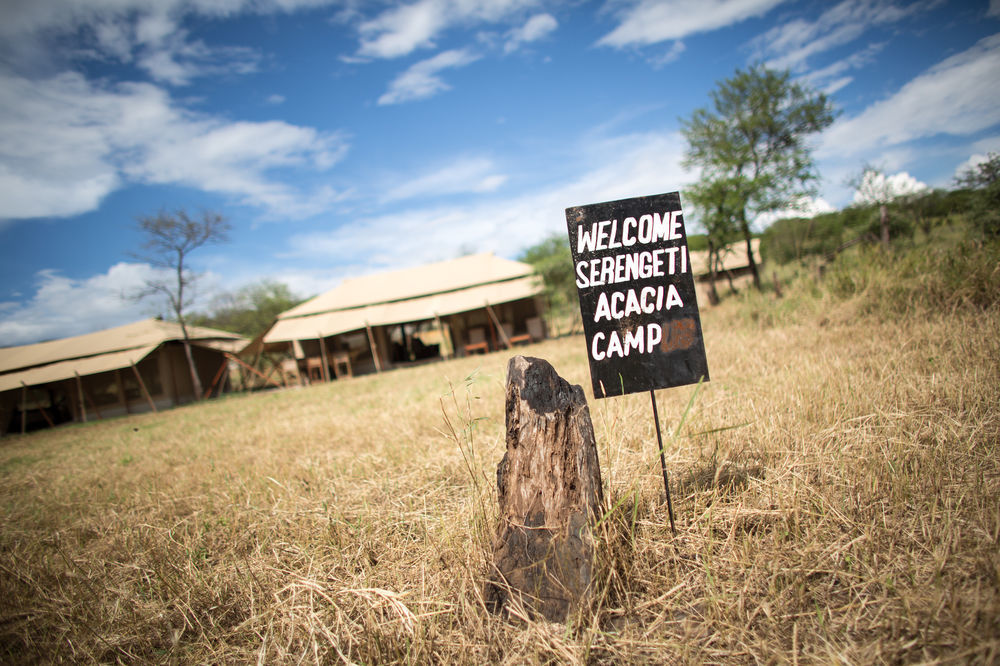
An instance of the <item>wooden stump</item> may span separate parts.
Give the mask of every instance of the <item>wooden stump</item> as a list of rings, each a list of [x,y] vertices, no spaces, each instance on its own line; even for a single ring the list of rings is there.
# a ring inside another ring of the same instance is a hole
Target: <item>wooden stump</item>
[[[602,513],[603,495],[594,431],[582,387],[569,385],[545,360],[515,356],[508,363],[506,391],[506,452],[497,470],[500,519],[493,547],[494,572],[487,587],[487,599],[492,610],[498,612],[521,606],[530,614],[542,615],[547,620],[561,622],[587,601],[594,569],[595,550],[591,527]]]

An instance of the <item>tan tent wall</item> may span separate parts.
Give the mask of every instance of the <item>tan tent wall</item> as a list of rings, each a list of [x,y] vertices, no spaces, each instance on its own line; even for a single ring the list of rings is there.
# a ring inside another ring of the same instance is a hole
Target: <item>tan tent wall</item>
[[[118,367],[80,376],[79,381],[74,377],[29,385],[28,395],[40,398],[39,404],[56,424],[83,421],[85,413],[88,421],[151,411],[149,401],[132,368],[131,361],[127,359]],[[157,410],[165,409],[195,401],[190,374],[182,343],[168,341],[136,362],[136,368]],[[23,386],[8,388],[0,393],[0,435],[21,430],[20,408],[24,393]],[[193,346],[192,351],[202,384],[207,390],[220,368],[227,360],[222,351]],[[48,425],[39,409],[33,409],[29,413],[32,429]],[[84,393],[84,406],[81,410],[79,389],[82,385]],[[224,372],[222,382],[228,373]]]

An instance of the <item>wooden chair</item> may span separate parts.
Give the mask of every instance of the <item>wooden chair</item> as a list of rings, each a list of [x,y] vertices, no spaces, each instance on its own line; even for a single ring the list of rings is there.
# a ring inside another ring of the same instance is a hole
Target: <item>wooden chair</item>
[[[353,377],[353,374],[349,352],[337,352],[332,355],[332,364],[336,378],[339,379],[344,375],[348,377]]]
[[[306,359],[306,366],[307,376],[310,382],[311,382],[315,379],[319,381],[323,381],[324,377],[322,366],[322,359],[319,357],[310,357]]]
[[[473,353],[481,353],[486,354],[490,350],[487,342],[485,328],[472,328],[468,330],[469,343],[464,346],[464,351],[467,356]]]

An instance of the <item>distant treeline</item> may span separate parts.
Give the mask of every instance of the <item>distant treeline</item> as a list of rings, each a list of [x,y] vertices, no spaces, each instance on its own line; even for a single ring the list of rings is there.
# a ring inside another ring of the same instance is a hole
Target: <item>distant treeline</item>
[[[852,206],[839,211],[823,214],[810,218],[787,218],[776,221],[762,233],[761,252],[765,260],[779,264],[783,264],[813,256],[831,256],[853,241],[878,240],[881,231],[880,204]],[[951,191],[935,190],[925,193],[898,198],[886,204],[890,237],[893,241],[912,240],[919,234],[927,238],[935,227],[953,224],[977,212],[979,193],[967,188]]]

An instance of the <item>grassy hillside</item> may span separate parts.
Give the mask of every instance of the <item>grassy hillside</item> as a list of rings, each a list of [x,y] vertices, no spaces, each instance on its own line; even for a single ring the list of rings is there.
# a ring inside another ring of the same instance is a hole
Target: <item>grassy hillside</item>
[[[996,306],[908,307],[880,317],[877,275],[852,289],[807,271],[785,286],[785,299],[745,293],[702,315],[712,380],[700,389],[688,418],[666,448],[679,534],[669,531],[647,394],[590,402],[608,497],[626,500],[602,538],[599,604],[566,625],[506,622],[484,611],[482,585],[495,517],[495,468],[503,453],[503,383],[507,352],[296,390],[240,396],[193,407],[0,440],[0,656],[7,664],[32,661],[205,663],[566,662],[675,663],[735,662],[802,663],[996,662],[1000,657],[1000,312]],[[589,386],[583,339],[574,336],[522,349],[547,359],[571,382]],[[660,416],[672,432],[696,388],[659,392]],[[879,267],[858,254],[858,266]]]

